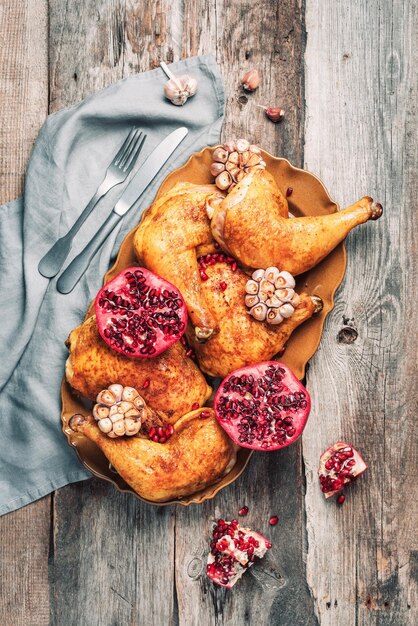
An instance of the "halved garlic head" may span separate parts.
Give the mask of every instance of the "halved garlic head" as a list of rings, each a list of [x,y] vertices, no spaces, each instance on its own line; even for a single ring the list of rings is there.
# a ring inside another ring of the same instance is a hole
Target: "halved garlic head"
[[[245,288],[245,304],[249,310],[248,313],[258,321],[265,322],[272,325],[280,324],[283,320],[292,316],[296,307],[299,302],[299,296],[294,292],[295,283],[295,279],[290,273],[285,271],[281,272],[275,267],[268,267],[266,270],[258,269],[253,272],[252,278],[247,281]]]
[[[135,388],[118,384],[113,384],[99,392],[96,399],[96,403],[93,408],[93,415],[97,422],[100,430],[111,438],[117,438],[125,435],[130,436],[135,435],[139,432],[142,423],[146,416],[147,408],[144,399],[140,395]]]
[[[213,161],[210,170],[215,179],[215,183],[221,190],[229,192],[242,180],[245,175],[255,169],[265,169],[266,164],[262,157],[260,147],[251,144],[245,139],[239,139],[235,142],[229,142],[217,147],[212,154]]]

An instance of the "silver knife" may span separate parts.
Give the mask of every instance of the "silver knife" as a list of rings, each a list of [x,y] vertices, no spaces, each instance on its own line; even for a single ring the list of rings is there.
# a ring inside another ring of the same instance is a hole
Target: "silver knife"
[[[110,215],[84,249],[68,266],[57,281],[57,290],[64,295],[71,292],[87,269],[92,258],[115,226],[122,218],[139,200],[145,190],[180,143],[188,133],[187,127],[180,127],[167,136],[153,151],[144,162],[113,209]]]

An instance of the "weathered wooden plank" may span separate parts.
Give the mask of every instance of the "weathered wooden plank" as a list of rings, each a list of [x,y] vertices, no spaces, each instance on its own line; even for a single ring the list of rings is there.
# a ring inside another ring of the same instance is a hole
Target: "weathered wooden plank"
[[[174,623],[174,515],[171,509],[150,507],[127,495],[118,493],[111,487],[96,479],[62,489],[54,495],[54,553],[50,571],[52,623],[70,626],[104,626],[116,624],[133,624],[141,626]],[[63,0],[52,0],[50,4],[50,110],[55,111],[72,104],[103,87],[130,74],[156,67],[159,57],[171,62],[175,49],[171,36],[171,21],[177,4],[166,1],[151,3],[115,0],[93,0],[68,3]]]
[[[304,530],[300,450],[298,445],[276,454],[255,455],[244,475],[233,485],[202,506],[176,511],[176,585],[180,625],[197,624],[203,626],[217,624],[269,624],[280,625],[316,623],[312,602],[307,587],[303,560]],[[227,95],[226,113],[223,134],[224,139],[247,137],[274,153],[288,158],[297,165],[301,165],[303,149],[301,137],[303,125],[302,86],[302,59],[303,37],[300,3],[293,0],[276,4],[266,0],[255,4],[235,2],[186,2],[184,6],[183,51],[185,55],[213,53],[216,57],[224,76]],[[258,565],[230,592],[217,588],[205,578],[205,562],[212,522],[219,517],[226,519],[237,517],[239,508],[245,503],[251,511],[244,521],[270,538],[275,545],[262,564]],[[258,67],[262,81],[257,92],[247,95],[240,86],[240,79],[249,67]],[[267,119],[262,110],[255,107],[255,103],[280,105],[286,109],[286,121],[276,126]],[[279,525],[274,528],[267,522],[274,512],[280,516]]]
[[[417,547],[417,494],[416,397],[417,310],[410,303],[410,295],[416,291],[417,251],[416,231],[412,223],[417,193],[416,171],[417,33],[416,3],[410,2],[347,3],[341,0],[306,0],[306,94],[307,116],[305,143],[305,166],[323,179],[342,206],[367,193],[380,200],[386,209],[381,221],[361,227],[347,238],[348,266],[346,279],[338,294],[336,308],[327,321],[321,347],[311,364],[307,383],[314,400],[313,411],[302,441],[307,479],[308,578],[321,624],[414,624],[418,622],[416,575]],[[359,447],[371,469],[347,493],[347,500],[341,509],[321,497],[316,476],[319,453],[340,437]],[[354,343],[344,342],[344,337],[355,338]]]
[[[43,0],[33,3],[28,0],[17,3],[12,0],[5,0],[0,7],[0,203],[14,199],[21,193],[24,170],[33,142],[47,112],[47,2]],[[49,618],[48,560],[49,540],[50,498],[45,498],[32,505],[0,518],[0,624],[17,626],[42,626],[48,624]]]

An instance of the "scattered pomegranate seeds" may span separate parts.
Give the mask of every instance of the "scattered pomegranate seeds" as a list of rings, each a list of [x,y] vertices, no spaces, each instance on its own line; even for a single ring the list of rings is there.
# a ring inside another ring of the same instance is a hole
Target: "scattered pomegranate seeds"
[[[342,505],[344,503],[345,499],[345,495],[341,494],[337,499],[337,503],[340,505]]]
[[[152,427],[148,434],[150,439],[156,442],[161,443],[165,443],[171,436],[174,432],[174,428],[172,424],[169,424],[166,428],[160,427]]]
[[[286,197],[290,197],[291,196],[293,192],[293,188],[292,187],[288,187],[286,193]]]
[[[220,289],[223,291],[225,291],[227,287],[227,283],[223,281],[222,280],[219,284]]]
[[[279,519],[277,515],[270,517],[269,524],[273,526],[274,526],[278,523]]]
[[[249,509],[248,506],[244,505],[245,506],[241,507],[238,513],[240,516],[244,516],[248,514]]]
[[[147,379],[143,382],[142,388],[145,389],[149,387],[150,385],[150,381],[151,380]]]
[[[191,410],[195,410],[199,408],[200,404],[198,402],[194,402],[192,405]]]
[[[287,347],[286,343],[277,354],[277,358],[278,357],[280,358],[285,352]]]
[[[233,262],[231,266],[231,270],[234,272],[236,271],[237,267],[237,263],[235,262]]]

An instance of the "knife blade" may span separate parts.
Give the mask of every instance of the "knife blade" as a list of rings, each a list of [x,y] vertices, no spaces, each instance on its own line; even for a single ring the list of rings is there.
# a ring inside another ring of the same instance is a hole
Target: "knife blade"
[[[171,155],[188,133],[187,127],[180,127],[167,136],[153,151],[147,158],[134,177],[116,204],[108,218],[79,255],[74,258],[57,281],[57,290],[63,294],[70,293],[74,288],[87,269],[91,260],[107,237],[121,219],[140,199],[143,193],[161,169]]]

